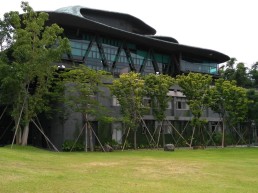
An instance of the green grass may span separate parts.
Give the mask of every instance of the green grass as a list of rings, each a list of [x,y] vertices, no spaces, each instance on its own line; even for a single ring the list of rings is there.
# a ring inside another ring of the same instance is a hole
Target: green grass
[[[174,152],[167,152],[155,150],[146,150],[105,153],[100,152],[90,153],[58,153],[41,150],[31,147],[15,147],[11,150],[10,147],[0,147],[0,192],[8,193],[19,192],[38,193],[43,192],[64,193],[62,192],[71,193],[85,192],[96,193],[172,193],[176,192],[185,193],[229,193],[234,192],[245,193],[258,192],[258,148],[233,148],[217,149],[195,150],[177,150]]]

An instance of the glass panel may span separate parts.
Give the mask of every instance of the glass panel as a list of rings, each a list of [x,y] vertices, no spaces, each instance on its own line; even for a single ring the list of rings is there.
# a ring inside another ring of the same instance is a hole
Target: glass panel
[[[162,55],[160,54],[154,54],[154,56],[157,62],[163,63],[162,62]]]
[[[71,53],[74,58],[82,58],[85,54],[91,40],[93,36],[89,34],[83,34],[82,39],[84,40],[70,39],[71,49]],[[105,55],[108,63],[110,66],[114,62],[118,49],[121,44],[120,40],[113,39],[104,37],[100,37]],[[137,45],[128,41],[127,45],[130,51],[131,56],[133,60],[136,69],[139,73],[140,68],[148,54],[148,50],[137,50]],[[99,50],[97,47],[95,40],[86,59],[85,63],[95,69],[103,68],[102,65]],[[123,49],[122,49],[116,65],[116,69],[113,70],[118,72],[127,68],[129,69],[129,63],[127,59],[126,55]],[[167,65],[169,62],[169,56],[161,53],[155,53],[154,56],[160,70],[164,68],[164,65]],[[154,73],[154,70],[151,59],[147,59],[146,65],[143,74]],[[207,71],[211,73],[217,73],[216,66],[212,66],[210,65],[205,67],[207,68],[202,70]]]
[[[82,54],[81,49],[76,49],[74,48],[71,50],[71,54],[77,56],[82,56]]]
[[[204,62],[202,63],[190,62],[183,60],[181,60],[181,70],[184,71],[190,71],[203,73],[212,74],[218,74],[218,64],[216,63],[209,63]]]
[[[137,50],[137,55],[138,55],[144,58],[145,57],[147,56],[147,51],[141,50]]]

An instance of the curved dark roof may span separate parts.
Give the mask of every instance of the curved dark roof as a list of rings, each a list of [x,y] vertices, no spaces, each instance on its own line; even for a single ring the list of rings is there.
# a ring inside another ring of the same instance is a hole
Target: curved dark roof
[[[151,38],[152,38],[166,41],[175,43],[179,43],[175,38],[164,36],[160,36],[154,35],[156,36],[147,36]]]
[[[156,30],[139,19],[131,15],[122,13],[106,11],[102,10],[92,9],[79,6],[74,6],[70,7],[66,7],[62,8],[56,10],[56,12],[66,13],[74,15],[97,22],[101,23],[121,29],[124,29],[120,26],[114,24],[119,23],[126,22],[129,24],[133,27],[135,28],[135,32],[144,35],[152,35],[156,34]],[[108,21],[112,20],[112,22]]]
[[[229,56],[219,52],[212,50],[195,47],[179,44],[177,42],[174,38],[164,37],[160,36],[156,36],[144,35],[127,31],[113,27],[104,23],[100,23],[92,18],[88,18],[82,15],[80,10],[82,9],[89,10],[78,6],[72,7],[62,8],[56,11],[52,12],[47,12],[49,15],[48,23],[56,23],[63,26],[67,26],[81,29],[109,36],[111,36],[123,39],[137,43],[141,45],[154,48],[156,50],[162,51],[168,53],[176,52],[181,53],[186,55],[190,55],[202,58],[211,61],[221,63],[225,62],[229,60]],[[132,16],[126,14],[114,13],[107,13],[110,14],[114,14],[118,16],[122,16],[139,24],[145,24],[144,28],[151,30],[152,28],[140,20]],[[100,10],[99,13],[103,13]]]

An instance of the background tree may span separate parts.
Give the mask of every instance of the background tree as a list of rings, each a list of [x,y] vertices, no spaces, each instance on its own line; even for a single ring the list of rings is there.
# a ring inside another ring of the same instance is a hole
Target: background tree
[[[248,105],[247,120],[249,124],[249,141],[250,139],[249,143],[251,143],[252,135],[253,135],[253,131],[252,131],[258,124],[258,94],[256,90],[255,89],[251,89],[247,91],[247,97],[250,102]]]
[[[233,80],[236,81],[236,85],[238,86],[245,87],[250,87],[252,86],[252,82],[250,78],[250,76],[248,70],[249,70],[245,65],[243,62],[236,63],[237,59],[236,58],[232,58],[227,62],[226,67],[227,67],[225,71],[224,69],[223,72],[220,72],[222,78],[226,80],[233,81]]]
[[[230,80],[230,81],[235,79],[235,71],[234,67],[237,60],[236,58],[230,58],[230,59],[226,64],[226,68],[224,72],[223,71],[222,75],[225,80]]]
[[[151,107],[153,114],[153,115],[158,122],[161,123],[159,134],[160,136],[160,133],[163,121],[166,117],[166,116],[165,112],[168,106],[168,102],[172,99],[168,97],[168,93],[170,88],[174,83],[174,79],[170,76],[166,75],[161,75],[149,74],[144,77],[145,82],[144,83],[145,88],[146,96],[150,98],[151,102]],[[164,139],[164,131],[163,133],[163,147],[165,142]],[[157,145],[158,147],[158,142]]]
[[[113,95],[118,99],[123,120],[123,121],[128,127],[128,132],[126,133],[129,133],[131,129],[134,131],[134,147],[136,150],[137,146],[136,133],[140,123],[141,119],[140,119],[144,110],[142,103],[143,102],[144,92],[144,81],[139,73],[129,72],[131,73],[127,73],[120,75],[120,78],[113,81],[113,83],[110,88]],[[127,136],[126,134],[125,141],[127,140]]]
[[[187,75],[181,75],[177,76],[176,80],[178,84],[182,89],[182,91],[186,97],[191,112],[193,116],[192,121],[191,120],[193,127],[192,135],[190,143],[190,147],[192,146],[194,135],[196,128],[197,127],[201,128],[199,127],[207,120],[201,120],[201,117],[205,108],[207,108],[209,104],[209,100],[210,94],[209,95],[210,86],[212,81],[212,77],[208,75],[205,75],[197,73],[190,73]]]
[[[85,151],[87,151],[87,143],[88,145],[87,139],[89,136],[89,143],[90,151],[94,151],[93,134],[97,137],[94,133],[93,127],[92,129],[89,123],[90,118],[94,118],[96,120],[108,120],[109,117],[106,115],[107,111],[105,107],[99,102],[98,98],[101,94],[101,89],[104,85],[103,83],[104,79],[108,77],[107,73],[103,71],[97,71],[89,68],[84,65],[80,65],[79,67],[75,67],[69,70],[64,72],[61,77],[62,78],[62,82],[64,89],[64,96],[65,102],[73,111],[81,113],[85,120],[85,124],[82,129],[83,131],[85,127]],[[101,144],[99,140],[100,146]]]
[[[213,111],[217,113],[218,113],[221,118],[223,123],[222,126],[222,147],[224,147],[225,143],[225,130],[227,123],[231,122],[232,124],[236,124],[242,121],[246,118],[247,108],[248,110],[248,100],[246,96],[246,91],[244,88],[236,86],[235,82],[233,82],[221,79],[217,79],[215,82],[215,86],[211,88],[211,101],[210,106]]]
[[[231,58],[230,59],[226,64],[226,67],[230,69],[234,69],[234,66],[237,60],[237,59],[233,57]]]
[[[68,50],[68,40],[61,37],[63,30],[55,24],[48,26],[44,26],[48,18],[48,13],[40,13],[34,12],[27,2],[22,2],[21,7],[24,13],[20,16],[18,12],[12,12],[6,13],[0,23],[0,29],[2,33],[4,33],[9,45],[7,53],[7,57],[1,56],[2,64],[1,69],[11,72],[11,73],[1,77],[1,86],[6,89],[5,93],[13,93],[10,100],[11,114],[15,122],[16,132],[21,126],[22,138],[21,144],[26,146],[29,132],[29,125],[33,118],[39,113],[47,109],[46,95],[51,84],[51,79],[56,68],[53,64],[61,59],[62,54]],[[6,87],[12,83],[13,87]]]
[[[234,79],[236,81],[236,85],[239,86],[247,88],[245,87],[251,87],[251,81],[250,79],[247,71],[248,69],[249,68],[245,67],[245,64],[241,62],[242,63],[238,63],[235,70]]]
[[[252,83],[252,87],[254,88],[258,88],[258,62],[254,63],[251,67],[250,72],[249,72]]]

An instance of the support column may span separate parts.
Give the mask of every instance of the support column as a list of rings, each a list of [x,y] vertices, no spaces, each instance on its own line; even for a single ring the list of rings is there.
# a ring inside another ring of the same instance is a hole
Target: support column
[[[128,48],[126,43],[124,43],[124,49],[126,56],[127,59],[129,63],[130,69],[135,72],[136,72],[136,68],[135,67],[134,62],[131,56],[130,51]]]
[[[98,47],[101,58],[102,64],[103,64],[103,68],[106,69],[108,68],[108,65],[104,50],[104,49],[100,40],[101,40],[98,36],[96,39],[97,47]]]

